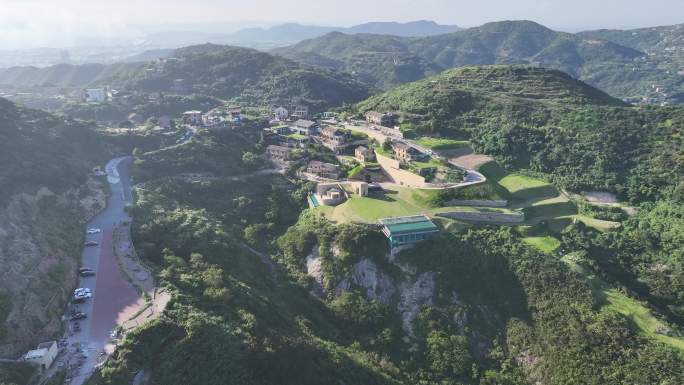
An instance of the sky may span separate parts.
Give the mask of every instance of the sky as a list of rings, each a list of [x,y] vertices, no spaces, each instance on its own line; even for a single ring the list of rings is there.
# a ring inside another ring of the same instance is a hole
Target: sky
[[[19,47],[62,47],[140,37],[151,30],[186,29],[229,32],[241,27],[270,25],[285,22],[297,22],[305,24],[346,26],[372,21],[392,21],[433,20],[443,24],[454,24],[465,27],[477,26],[490,21],[523,19],[532,20],[558,30],[571,31],[601,28],[629,28],[684,23],[684,0],[421,0],[9,0],[0,0],[0,49],[11,49]]]

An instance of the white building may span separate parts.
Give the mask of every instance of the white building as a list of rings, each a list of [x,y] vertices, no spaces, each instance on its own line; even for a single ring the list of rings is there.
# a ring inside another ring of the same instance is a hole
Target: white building
[[[273,110],[274,118],[277,120],[285,120],[289,118],[289,112],[286,108],[282,107],[278,107]]]
[[[86,89],[85,92],[85,101],[88,103],[101,103],[105,101],[106,99],[106,93],[105,89],[101,88],[93,88],[91,89]]]
[[[23,356],[25,361],[39,366],[41,370],[45,370],[49,369],[56,358],[59,352],[56,341],[52,341],[39,344],[36,349],[28,352]]]

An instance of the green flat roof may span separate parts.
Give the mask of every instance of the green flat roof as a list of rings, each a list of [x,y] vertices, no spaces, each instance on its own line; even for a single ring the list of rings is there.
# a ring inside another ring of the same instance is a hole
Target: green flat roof
[[[438,227],[428,218],[424,216],[420,216],[416,217],[392,218],[380,220],[380,223],[386,228],[390,235],[399,235],[409,233],[431,232],[438,231]]]

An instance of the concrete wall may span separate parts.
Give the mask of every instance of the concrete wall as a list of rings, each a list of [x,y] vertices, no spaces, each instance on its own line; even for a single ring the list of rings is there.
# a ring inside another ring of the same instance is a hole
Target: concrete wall
[[[468,206],[491,207],[498,207],[500,208],[505,207],[509,204],[507,200],[453,200],[448,202],[445,206]]]
[[[409,171],[399,169],[399,161],[381,155],[376,152],[376,157],[377,161],[381,166],[390,176],[394,181],[397,184],[409,187],[425,188],[427,185],[424,178]]]
[[[508,213],[486,212],[451,211],[453,212],[445,212],[437,214],[439,216],[455,219],[477,222],[506,223],[522,223],[525,219],[524,213],[520,212]]]

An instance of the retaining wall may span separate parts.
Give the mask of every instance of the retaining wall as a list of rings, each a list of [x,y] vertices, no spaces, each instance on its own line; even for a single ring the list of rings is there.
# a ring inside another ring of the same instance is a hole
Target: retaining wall
[[[502,208],[508,205],[508,200],[453,200],[448,202],[445,206],[468,206],[491,207],[495,207]]]
[[[521,212],[507,213],[485,212],[452,211],[454,212],[447,212],[439,213],[436,215],[448,218],[470,221],[477,222],[506,223],[522,223],[525,219],[525,215]]]

